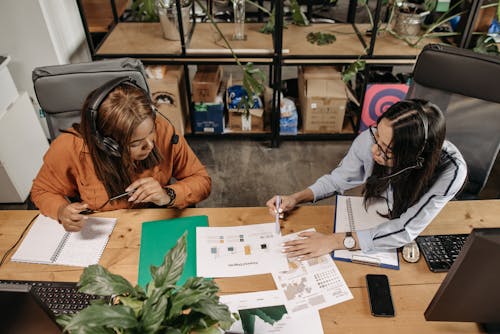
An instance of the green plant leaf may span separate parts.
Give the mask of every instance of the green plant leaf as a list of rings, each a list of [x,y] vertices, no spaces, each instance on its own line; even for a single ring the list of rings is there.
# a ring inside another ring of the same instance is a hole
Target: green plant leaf
[[[128,294],[132,295],[136,295],[136,291],[130,283],[126,279],[121,276],[113,274],[100,265],[91,265],[84,269],[84,271],[80,278],[78,285],[79,287],[79,291],[89,294],[93,294],[102,296],[119,295],[124,295]]]
[[[162,328],[162,323],[166,316],[166,312],[169,301],[169,296],[163,294],[160,289],[155,289],[153,294],[144,302],[142,310],[143,312],[141,320],[141,332],[146,333],[144,334],[151,333],[151,334],[155,333]]]
[[[274,33],[275,21],[275,9],[273,9],[268,21],[267,22],[263,27],[259,29],[259,32],[266,34],[270,34]]]
[[[328,33],[318,32],[309,32],[306,38],[308,42],[312,44],[323,45],[331,44],[336,41],[336,36],[332,34]]]
[[[122,304],[131,308],[136,316],[137,318],[141,313],[144,302],[143,300],[138,300],[137,298],[122,296],[118,298]]]
[[[149,296],[150,290],[149,292],[150,285],[154,285],[154,287],[159,288],[166,289],[170,286],[174,286],[175,284],[182,274],[187,255],[186,248],[187,231],[179,239],[176,244],[165,256],[163,263],[159,267],[151,266],[152,281],[148,284],[147,293]]]
[[[114,333],[114,331],[108,329],[116,328],[127,329],[137,328],[138,322],[132,309],[126,306],[120,305],[90,305],[71,318],[63,330],[73,333]]]
[[[300,10],[300,6],[297,0],[290,0],[291,7],[292,13],[292,19],[294,24],[301,26],[306,26],[311,25],[309,21],[302,11]]]
[[[351,79],[355,77],[358,72],[364,70],[366,63],[365,59],[363,60],[359,59],[349,65],[342,73],[342,80],[346,83],[348,83]]]

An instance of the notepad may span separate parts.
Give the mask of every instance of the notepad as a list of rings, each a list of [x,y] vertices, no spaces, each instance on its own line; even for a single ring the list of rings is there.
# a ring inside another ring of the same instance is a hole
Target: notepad
[[[159,266],[163,261],[165,256],[170,249],[175,246],[178,239],[187,231],[187,256],[182,275],[176,285],[182,285],[188,278],[196,276],[196,227],[201,226],[208,226],[208,216],[191,216],[166,220],[162,220],[149,222],[143,222],[142,227],[139,265],[138,284],[143,287],[151,280],[150,265]]]
[[[388,211],[387,205],[385,201],[380,201],[370,204],[366,210],[363,201],[363,197],[337,195],[335,218],[334,227],[334,232],[345,232],[363,230],[375,227],[382,223],[387,221],[388,219],[381,216],[377,212],[384,214]],[[332,253],[332,257],[337,260],[360,263],[394,269],[399,269],[399,258],[396,249],[392,250],[368,253],[365,253],[360,250],[353,251],[345,250],[337,250]]]
[[[84,267],[98,263],[116,223],[116,218],[111,218],[89,217],[82,229],[78,232],[67,232],[61,224],[55,220],[40,214],[34,222],[25,238],[18,249],[10,260],[17,262],[23,262],[43,264],[52,264]]]

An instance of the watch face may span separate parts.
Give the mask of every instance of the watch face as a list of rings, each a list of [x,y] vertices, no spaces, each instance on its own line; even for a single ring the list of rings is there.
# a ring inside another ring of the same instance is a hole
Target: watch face
[[[355,247],[356,243],[354,238],[352,237],[345,237],[343,241],[344,246],[348,249],[351,249]]]

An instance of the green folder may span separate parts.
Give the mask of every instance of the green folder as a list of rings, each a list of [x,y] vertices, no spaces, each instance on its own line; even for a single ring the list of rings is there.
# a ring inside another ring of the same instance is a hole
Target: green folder
[[[148,222],[142,223],[142,229],[139,265],[138,284],[144,288],[151,279],[150,266],[153,265],[158,266],[162,263],[167,252],[173,247],[185,231],[187,231],[187,254],[186,263],[182,275],[177,283],[180,287],[188,278],[196,276],[196,227],[201,226],[208,227],[208,216],[192,216],[186,217]]]

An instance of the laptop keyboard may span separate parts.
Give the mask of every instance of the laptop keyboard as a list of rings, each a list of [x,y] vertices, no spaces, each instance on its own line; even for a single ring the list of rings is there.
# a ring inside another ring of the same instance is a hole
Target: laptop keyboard
[[[420,236],[415,239],[425,259],[430,270],[434,272],[447,272],[451,267],[458,256],[469,234],[449,234],[447,235],[440,235]]]
[[[14,288],[21,285],[30,286],[30,291],[36,295],[52,312],[56,316],[64,314],[74,314],[88,306],[92,300],[99,299],[104,299],[109,300],[109,297],[105,297],[87,294],[78,292],[78,288],[74,282],[56,282],[32,281],[0,280],[0,288]]]

